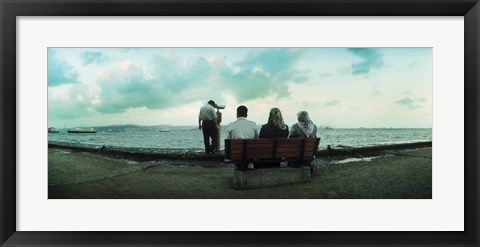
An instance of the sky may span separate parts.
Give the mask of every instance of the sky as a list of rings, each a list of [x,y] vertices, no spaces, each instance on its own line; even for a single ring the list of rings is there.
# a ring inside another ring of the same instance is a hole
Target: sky
[[[270,108],[278,107],[282,112],[286,124],[290,126],[297,122],[296,113],[303,110],[308,111],[313,122],[320,127],[345,128],[432,128],[432,48],[427,48],[48,48],[48,126],[57,128],[90,127],[125,124],[194,126],[198,125],[198,113],[200,108],[210,100],[227,107],[222,111],[222,126],[236,120],[236,108],[240,105],[247,105],[249,119],[259,124],[267,123]]]

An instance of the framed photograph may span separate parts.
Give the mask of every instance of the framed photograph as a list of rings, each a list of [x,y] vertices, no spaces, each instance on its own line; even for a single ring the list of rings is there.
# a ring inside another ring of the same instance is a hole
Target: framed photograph
[[[76,1],[39,1],[1,1],[1,117],[0,245],[5,246],[198,246],[250,246],[425,245],[478,246],[478,112],[480,4],[476,1],[277,1]],[[320,143],[298,138],[267,144],[279,148],[273,153],[284,152],[281,158],[265,160],[260,146],[247,162],[247,142],[236,142],[230,123],[247,116],[242,104],[249,106],[247,118],[257,122],[251,134],[265,136],[268,123],[294,137],[295,133],[317,133]],[[221,138],[208,143],[208,129],[216,118]],[[201,168],[181,160],[179,156],[202,163]],[[300,181],[302,185],[271,187]],[[340,188],[338,180],[350,181]],[[233,187],[225,186],[233,177]]]

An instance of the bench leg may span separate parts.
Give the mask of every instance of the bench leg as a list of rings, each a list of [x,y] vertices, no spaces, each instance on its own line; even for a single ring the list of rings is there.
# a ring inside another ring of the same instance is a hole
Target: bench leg
[[[315,162],[315,159],[314,159],[310,161],[309,162],[310,171],[311,175],[313,175]]]
[[[236,169],[240,171],[246,171],[247,169],[247,164],[245,163],[235,163]]]

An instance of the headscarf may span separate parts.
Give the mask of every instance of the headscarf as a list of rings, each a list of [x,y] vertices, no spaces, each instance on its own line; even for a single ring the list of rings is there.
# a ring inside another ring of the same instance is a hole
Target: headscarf
[[[274,125],[277,128],[281,130],[285,130],[287,128],[284,122],[280,109],[276,108],[272,108],[270,111],[268,120],[268,124]]]
[[[309,116],[308,112],[304,111],[301,111],[297,113],[297,117],[298,121],[297,126],[304,132],[307,137],[316,133],[313,133],[314,129],[314,125]]]

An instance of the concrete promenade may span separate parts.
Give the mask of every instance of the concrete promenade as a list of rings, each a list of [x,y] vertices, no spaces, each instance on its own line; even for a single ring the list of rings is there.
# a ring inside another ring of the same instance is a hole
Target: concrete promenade
[[[312,177],[311,182],[268,188],[245,190],[233,190],[232,180],[234,172],[233,165],[225,164],[217,159],[178,160],[164,159],[144,161],[112,158],[98,153],[58,148],[48,148],[48,174],[49,198],[110,199],[137,199],[141,198],[160,199],[200,199],[204,198],[227,199],[283,199],[364,198],[432,198],[432,169],[431,148],[411,149],[388,151],[388,155],[373,157],[353,157],[348,160],[341,160],[318,158]]]

